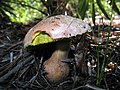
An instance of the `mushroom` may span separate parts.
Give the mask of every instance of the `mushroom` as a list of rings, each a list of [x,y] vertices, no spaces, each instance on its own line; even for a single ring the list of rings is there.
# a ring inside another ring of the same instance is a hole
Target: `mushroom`
[[[70,16],[64,15],[56,15],[58,16],[54,16],[44,19],[41,21],[39,23],[29,30],[25,37],[24,42],[24,47],[34,46],[39,45],[46,45],[44,44],[49,43],[56,42],[55,50],[52,54],[50,58],[46,60],[45,61],[43,64],[44,69],[47,74],[46,75],[47,80],[52,83],[56,83],[61,81],[69,75],[69,65],[66,63],[61,61],[67,59],[68,57],[69,52],[70,48],[70,38],[79,35],[81,35],[89,30],[91,30],[90,26],[86,23],[84,22],[80,19],[75,18]]]

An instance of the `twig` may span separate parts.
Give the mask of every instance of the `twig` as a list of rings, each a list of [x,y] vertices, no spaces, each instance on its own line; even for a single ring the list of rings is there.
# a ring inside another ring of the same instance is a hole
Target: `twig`
[[[72,89],[73,90],[79,90],[85,88],[87,88],[95,90],[105,90],[107,89],[103,89],[92,85],[87,84],[84,86],[80,86],[76,88]]]
[[[21,41],[19,42],[14,44],[10,47],[5,50],[5,52],[7,52],[11,49],[21,44],[23,44],[23,41]]]
[[[21,68],[27,63],[33,60],[33,56],[31,56],[25,60],[24,61],[20,63],[16,66],[10,71],[6,74],[4,76],[0,77],[0,83],[2,83],[3,82],[13,74],[15,74],[15,72],[19,70]]]
[[[9,69],[10,71],[10,68],[14,67],[19,60],[20,60],[21,56],[20,54],[11,64],[10,62],[8,66],[8,63],[6,67],[6,65],[0,68],[0,76],[1,76],[7,72]]]

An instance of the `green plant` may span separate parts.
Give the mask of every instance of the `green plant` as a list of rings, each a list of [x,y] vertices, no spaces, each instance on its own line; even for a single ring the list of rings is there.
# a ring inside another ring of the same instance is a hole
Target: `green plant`
[[[111,2],[109,4],[111,5],[113,10],[119,15],[120,15],[120,12],[118,8],[116,2],[118,1],[114,0],[108,0]]]
[[[116,12],[113,13],[117,12],[115,13],[119,14],[119,10],[116,3],[118,1],[113,0],[109,0],[112,1],[110,3],[108,2],[105,0],[78,0],[78,2],[77,7],[78,5],[77,12],[78,16],[80,16],[82,20],[83,19],[84,19],[87,14],[91,14],[90,15],[92,18],[94,25],[95,23],[95,16],[97,11],[100,15],[103,14],[104,14],[105,17],[109,19],[110,19],[110,13],[109,13],[111,8]],[[113,6],[110,8],[107,7],[111,7],[109,6]],[[110,4],[112,3],[113,1],[113,4]],[[86,12],[90,11],[89,12],[89,13]],[[104,2],[104,6],[103,4]]]
[[[79,3],[78,8],[78,14],[80,14],[81,18],[84,19],[86,11],[88,10],[89,4],[89,0],[81,0],[77,3]]]
[[[22,23],[27,22],[28,22],[34,19],[35,18],[40,18],[44,16],[45,15],[47,15],[45,11],[45,8],[42,4],[40,0],[20,0],[16,1],[17,0],[9,2],[11,3],[11,7],[14,7],[14,12],[16,15],[16,17],[12,15],[11,17],[10,17],[12,21],[17,22],[24,22]]]
[[[108,54],[108,53],[109,49],[108,51],[108,46],[110,39],[109,41],[110,35],[110,31],[112,26],[113,16],[113,9],[111,8],[110,22],[110,27],[108,31],[107,29],[108,33],[106,44],[105,48],[106,46],[106,48],[104,52],[104,58],[102,62],[102,64],[100,64],[100,55],[99,54],[100,50],[100,46],[98,43],[97,52],[97,56],[98,62],[97,67],[98,65],[97,72],[97,78],[96,85],[100,85],[101,81],[102,80],[103,80],[104,75],[104,71],[107,64],[108,64],[108,60],[110,59],[107,59],[111,56],[109,55]],[[107,54],[108,56],[107,58]],[[113,4],[113,3],[112,2],[112,4]],[[112,6],[111,5],[111,7],[112,7]]]
[[[14,9],[14,8],[10,6],[10,0],[1,0],[0,3],[0,21],[2,22],[7,20],[8,22],[10,19],[10,14],[14,15],[14,16],[16,15],[12,12]]]

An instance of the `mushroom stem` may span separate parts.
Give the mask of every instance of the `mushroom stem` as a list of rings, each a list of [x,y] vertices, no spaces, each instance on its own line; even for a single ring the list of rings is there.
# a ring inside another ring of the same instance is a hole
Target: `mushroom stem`
[[[65,41],[61,41],[57,43],[55,52],[52,54],[55,55],[58,59],[59,61],[59,59],[62,60],[69,58],[68,57],[70,46],[70,41],[66,40]]]
[[[63,63],[62,60],[64,60],[68,58],[68,55],[70,47],[70,41],[68,40],[62,40],[58,42],[57,43],[56,48],[52,55],[49,59],[44,62],[44,68],[47,74],[46,76],[51,83],[55,83],[61,81],[68,76],[69,72],[69,67],[67,63]]]

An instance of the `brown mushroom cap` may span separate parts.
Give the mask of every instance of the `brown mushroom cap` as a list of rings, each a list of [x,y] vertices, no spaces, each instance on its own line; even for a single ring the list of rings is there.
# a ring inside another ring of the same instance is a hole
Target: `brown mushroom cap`
[[[88,31],[89,30],[91,30],[90,26],[86,23],[84,22],[80,19],[65,15],[56,15],[58,16],[54,16],[44,19],[41,21],[39,23],[29,30],[25,37],[24,42],[24,46],[28,46],[33,40],[34,38],[34,34],[37,32],[44,32],[50,35],[51,38],[56,40],[59,39],[64,38],[68,38],[73,36],[80,35]]]

